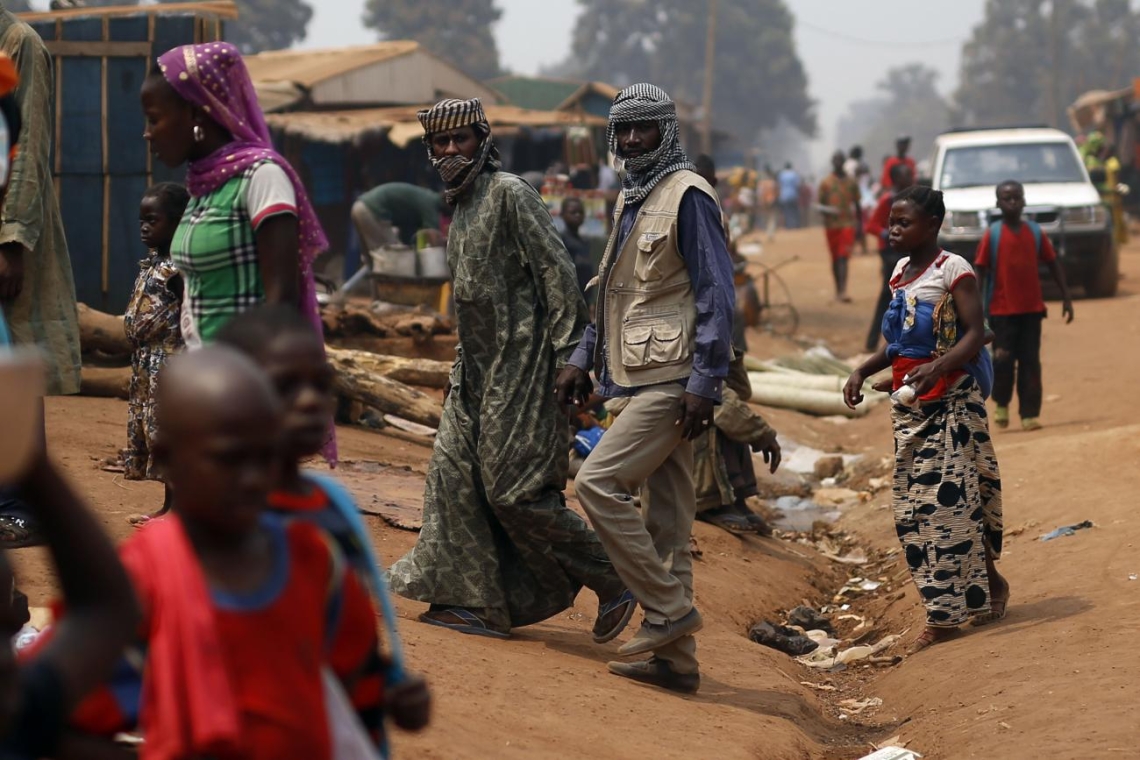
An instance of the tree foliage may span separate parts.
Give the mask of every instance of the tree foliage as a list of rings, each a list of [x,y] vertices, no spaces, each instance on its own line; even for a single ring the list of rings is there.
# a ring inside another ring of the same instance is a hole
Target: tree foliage
[[[920,159],[928,152],[936,136],[950,126],[950,106],[937,90],[938,71],[919,63],[912,63],[890,69],[876,86],[880,96],[853,103],[844,117],[840,119],[837,131],[841,149],[846,150],[857,143],[865,148],[865,159],[873,168],[881,155],[894,155],[896,137],[905,133],[913,138],[912,153]]]
[[[1002,125],[1041,121],[1057,126],[1066,125],[1065,110],[1081,93],[1093,89],[1114,89],[1127,86],[1140,70],[1140,46],[1135,45],[1140,29],[1140,13],[1131,9],[1129,0],[987,0],[984,17],[963,49],[960,83],[956,96],[956,120],[965,125]]]
[[[501,16],[501,11],[492,0],[366,0],[364,19],[364,25],[377,31],[382,39],[391,40],[409,39],[417,41],[431,52],[455,65],[473,77],[486,80],[500,74],[499,52],[491,29]]]
[[[713,109],[718,127],[750,142],[760,132],[786,121],[810,137],[817,132],[814,104],[807,92],[807,78],[792,35],[794,20],[783,0],[719,0],[714,68]],[[581,10],[574,32],[571,69],[579,77],[610,82],[618,87],[646,80],[664,88],[676,99],[695,105],[702,101],[708,0],[578,0]]]

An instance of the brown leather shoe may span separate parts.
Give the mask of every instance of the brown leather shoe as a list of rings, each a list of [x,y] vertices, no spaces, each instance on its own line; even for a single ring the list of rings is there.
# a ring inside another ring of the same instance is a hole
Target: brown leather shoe
[[[616,662],[607,663],[611,673],[650,685],[685,694],[693,694],[698,691],[700,684],[700,673],[676,673],[666,661],[654,657],[648,660],[630,663]]]

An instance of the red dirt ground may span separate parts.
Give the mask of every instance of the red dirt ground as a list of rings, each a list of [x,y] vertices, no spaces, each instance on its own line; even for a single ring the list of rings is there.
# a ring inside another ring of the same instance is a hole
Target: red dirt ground
[[[695,532],[705,556],[696,565],[697,600],[707,624],[699,638],[703,685],[696,697],[680,697],[623,681],[604,670],[620,642],[597,648],[588,639],[597,600],[587,591],[573,610],[501,642],[456,635],[416,623],[422,605],[400,600],[401,627],[412,665],[428,674],[438,702],[434,725],[420,737],[395,737],[397,756],[450,760],[488,758],[642,760],[647,757],[787,760],[861,758],[874,742],[896,734],[928,758],[1064,758],[1140,756],[1136,748],[1137,658],[1127,641],[1140,622],[1140,560],[1140,521],[1133,512],[1140,481],[1140,405],[1137,401],[1140,247],[1125,250],[1122,296],[1108,301],[1078,301],[1073,326],[1050,320],[1045,327],[1046,404],[1040,433],[1003,432],[995,435],[1005,484],[1006,529],[1024,531],[1010,538],[1000,567],[1011,581],[1013,595],[1008,620],[920,653],[893,669],[855,669],[836,676],[815,672],[746,639],[748,624],[804,602],[821,605],[842,585],[848,573],[804,545],[772,540],[740,540],[699,523]],[[129,482],[99,469],[96,460],[113,455],[124,439],[125,403],[99,399],[49,399],[49,446],[118,539],[130,533],[126,518],[160,504],[161,486]],[[853,260],[852,305],[833,304],[822,231],[783,234],[763,255],[770,262],[798,253],[801,260],[783,270],[801,311],[804,336],[824,340],[839,354],[856,352],[862,344],[878,284],[877,256]],[[892,448],[885,408],[842,426],[783,411],[767,413],[783,435],[819,448],[886,456]],[[430,451],[424,446],[361,430],[343,428],[339,437],[344,458],[380,461],[423,474]],[[920,631],[921,609],[911,583],[903,581],[904,595],[884,593],[855,606],[882,634]],[[897,548],[885,493],[843,515],[843,525],[876,550]],[[53,590],[51,573],[40,550],[16,551],[21,587],[40,605]],[[393,561],[412,545],[416,536],[368,517],[380,555]],[[841,721],[836,699],[874,696],[885,701],[879,710]],[[1098,527],[1046,544],[1038,534],[1088,518]],[[791,345],[755,335],[751,348],[760,357],[789,352]],[[825,694],[800,682],[833,683],[839,690]],[[406,497],[407,473],[393,488]],[[895,577],[901,568],[889,565],[881,574]]]

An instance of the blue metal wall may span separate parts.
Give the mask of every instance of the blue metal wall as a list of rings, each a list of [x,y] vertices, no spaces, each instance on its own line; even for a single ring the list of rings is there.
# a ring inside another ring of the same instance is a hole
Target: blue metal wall
[[[52,159],[79,300],[99,310],[120,314],[127,305],[140,260],[147,253],[139,238],[138,203],[152,182],[183,181],[185,171],[168,169],[152,159],[143,134],[145,126],[138,93],[156,57],[172,47],[213,39],[219,26],[213,16],[142,14],[117,17],[91,16],[43,21],[31,24],[52,51],[56,66],[56,136]]]

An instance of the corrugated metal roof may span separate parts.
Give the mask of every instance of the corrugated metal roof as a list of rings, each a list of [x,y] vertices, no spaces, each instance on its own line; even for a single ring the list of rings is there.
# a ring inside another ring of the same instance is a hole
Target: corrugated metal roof
[[[431,106],[424,105],[338,111],[296,112],[265,115],[269,125],[288,134],[316,141],[336,143],[357,141],[371,134],[388,133],[393,143],[403,146],[424,134],[416,116],[416,112]],[[511,106],[486,104],[484,108],[493,129],[504,135],[521,127],[535,128],[579,126],[604,127],[607,120],[595,116],[557,111],[542,111]]]
[[[582,88],[582,81],[552,79],[539,77],[509,76],[490,80],[488,84],[504,95],[514,105],[525,108],[544,110],[554,110]]]
[[[272,51],[246,57],[246,63],[254,82],[292,82],[307,88],[348,72],[415,52],[421,48],[417,42],[400,40],[383,42],[367,45],[329,49]]]
[[[505,95],[511,104],[526,108],[542,110],[567,110],[572,108],[586,95],[592,92],[612,101],[621,90],[606,83],[542,77],[506,76],[489,81],[488,84]]]
[[[236,4],[231,0],[204,0],[203,2],[169,3],[150,5],[133,5],[94,7],[85,7],[47,12],[30,12],[17,14],[20,19],[28,23],[89,16],[107,17],[143,14],[199,14],[212,15],[227,19],[238,19],[239,13]]]

